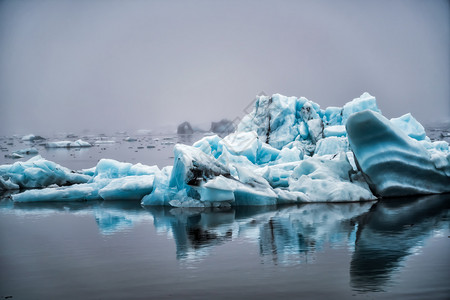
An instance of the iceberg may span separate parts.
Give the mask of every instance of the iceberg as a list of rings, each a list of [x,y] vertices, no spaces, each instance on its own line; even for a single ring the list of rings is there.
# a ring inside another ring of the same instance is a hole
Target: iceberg
[[[23,154],[27,155],[38,154],[38,150],[36,148],[32,147],[31,148],[27,148],[18,150],[13,153],[16,153],[20,155],[25,155]]]
[[[55,184],[59,186],[70,185],[74,184],[87,183],[91,178],[90,176],[74,172],[56,163],[46,160],[39,155],[37,155],[24,162],[17,162],[13,164],[0,166],[0,190],[17,189],[24,189],[43,188]]]
[[[74,172],[40,158],[46,168],[36,167],[32,160],[11,165],[0,166],[0,189],[45,188],[12,195],[14,201],[22,202],[35,201],[72,201],[133,199],[150,206],[197,207],[266,206],[290,203],[368,201],[387,197],[450,192],[450,152],[448,143],[444,141],[431,141],[421,124],[410,114],[389,120],[382,116],[374,97],[368,93],[364,93],[341,107],[330,107],[323,109],[316,103],[303,97],[288,97],[278,94],[257,97],[252,111],[242,118],[235,131],[223,137],[216,135],[206,136],[191,145],[175,144],[173,166],[167,166],[160,170],[157,166],[149,166],[119,162],[103,158],[95,167],[78,172]],[[75,142],[55,142],[46,144],[65,147],[87,143],[79,140]]]
[[[76,148],[85,147],[89,147],[93,146],[91,144],[80,139],[79,140],[73,141],[65,141],[47,142],[45,145],[46,148]]]
[[[30,142],[34,142],[40,140],[44,140],[44,138],[38,135],[30,134],[23,136],[21,140],[24,141]]]
[[[69,186],[53,187],[49,187],[49,184],[39,186],[48,188],[33,190],[29,190],[18,194],[12,195],[12,199],[17,202],[67,201],[81,201],[104,200],[140,200],[146,195],[150,193],[153,189],[154,176],[160,172],[158,166],[147,166],[139,163],[135,164],[119,162],[111,159],[101,159],[95,168],[95,171],[90,169],[84,171],[85,174],[92,174],[91,176],[87,175],[79,174],[85,180],[79,184],[74,184]],[[69,169],[69,174],[76,174],[71,172]]]

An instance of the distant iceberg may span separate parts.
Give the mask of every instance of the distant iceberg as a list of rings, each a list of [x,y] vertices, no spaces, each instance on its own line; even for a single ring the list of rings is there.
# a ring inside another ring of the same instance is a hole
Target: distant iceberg
[[[93,146],[89,143],[80,139],[79,140],[73,141],[65,141],[47,142],[45,145],[46,148],[76,148],[85,147],[89,147]]]
[[[386,197],[450,192],[450,154],[448,142],[442,141],[433,142],[428,138],[422,125],[410,114],[389,120],[382,116],[374,98],[368,92],[340,107],[330,107],[323,109],[316,103],[305,98],[287,97],[279,94],[257,97],[252,112],[242,118],[236,131],[222,138],[217,135],[207,136],[196,142],[192,146],[177,144],[174,148],[174,164],[161,170],[155,166],[135,165],[102,159],[97,166],[79,173],[61,172],[54,186],[46,187],[54,182],[38,179],[49,177],[55,169],[35,174],[31,186],[26,184],[27,180],[22,174],[30,173],[27,168],[35,168],[32,160],[21,164],[21,171],[17,171],[9,165],[0,167],[0,189],[25,188],[45,188],[12,195],[13,201],[67,201],[101,199],[107,200],[124,199],[141,199],[142,205],[161,205],[179,207],[223,207],[249,205],[253,206],[311,202],[346,202],[370,200]],[[70,176],[83,178],[84,182],[73,182]]]

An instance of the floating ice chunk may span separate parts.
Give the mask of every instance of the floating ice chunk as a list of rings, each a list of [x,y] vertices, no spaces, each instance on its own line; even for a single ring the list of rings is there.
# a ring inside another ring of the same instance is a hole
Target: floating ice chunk
[[[89,147],[93,146],[91,144],[80,139],[73,142],[71,141],[63,141],[51,142],[47,142],[45,145],[46,148],[76,148],[85,147]]]
[[[119,178],[113,179],[104,187],[100,189],[99,194],[102,199],[107,200],[140,200],[146,195],[152,192],[153,188],[154,175],[142,175],[138,176],[130,176]]]
[[[446,164],[441,158],[438,163],[432,160],[428,151],[421,143],[410,137],[384,117],[376,112],[367,110],[355,114],[350,117],[346,125],[349,142],[361,170],[375,195],[383,197],[450,192],[450,176],[446,172],[450,163],[448,155]]]
[[[106,145],[110,144],[114,144],[117,142],[113,140],[98,140],[93,143],[96,145],[102,145],[106,144]]]
[[[345,125],[349,117],[354,113],[362,111],[367,109],[380,113],[382,112],[377,108],[376,98],[370,95],[369,93],[365,92],[358,98],[356,98],[352,101],[347,103],[343,106],[342,115],[342,125]]]
[[[40,136],[37,135],[37,136],[33,134],[29,134],[27,135],[26,135],[22,137],[22,141],[26,141],[33,142],[37,140],[44,140],[44,138]]]
[[[51,188],[29,191],[15,195],[12,200],[22,202],[51,201],[82,201],[93,200],[140,199],[151,192],[153,188],[154,176],[159,174],[159,170],[157,166],[147,166],[140,164],[121,163],[110,159],[102,159],[95,168],[92,168],[84,172],[87,174],[93,174],[93,177],[85,175],[73,173],[69,170],[54,163],[46,161],[38,156],[26,162],[26,169],[21,165],[14,166],[14,171],[18,172],[24,176],[22,179],[27,185],[33,184],[33,187],[45,187],[53,184],[62,185],[73,184],[74,185],[57,188]],[[86,183],[84,184],[74,184],[75,183]],[[18,184],[22,187],[25,184]],[[11,177],[13,181],[16,178]],[[2,165],[0,169],[4,169]],[[34,180],[30,182],[30,178]]]
[[[15,153],[19,154],[20,155],[26,154],[24,155],[38,154],[38,150],[36,148],[32,147],[31,148],[21,149],[14,152]]]
[[[5,155],[6,158],[17,159],[23,158],[24,156],[15,152],[12,152],[14,153],[7,155],[9,154]]]
[[[132,137],[127,137],[123,140],[129,142],[133,142],[137,141],[137,139]]]
[[[33,134],[30,134],[26,135],[22,137],[22,141],[32,141],[35,137],[35,135]]]
[[[8,184],[9,187],[14,187],[18,186],[21,188],[42,188],[53,184],[62,185],[67,185],[79,183],[85,183],[92,177],[85,175],[76,173],[53,162],[45,160],[45,159],[38,155],[25,162],[17,162],[11,165],[4,165],[0,166],[0,177],[2,177],[5,182],[9,180],[13,185]]]
[[[329,137],[333,136],[340,137],[346,136],[346,130],[344,125],[336,125],[332,126],[326,126],[323,131],[324,137]]]
[[[365,182],[351,182],[350,177],[353,172],[352,167],[348,161],[345,153],[341,153],[332,160],[316,157],[310,158],[303,161],[295,168],[289,180],[289,191],[295,191],[304,193],[307,197],[313,201],[333,202],[334,201],[355,201],[376,199]]]
[[[331,136],[333,137],[329,137],[319,140],[317,144],[316,145],[314,156],[332,155],[348,151],[348,140],[344,137],[337,137]]]
[[[410,137],[420,141],[425,139],[426,135],[424,127],[409,113],[406,114],[398,118],[392,118],[390,121],[396,126],[401,129],[404,133]]]

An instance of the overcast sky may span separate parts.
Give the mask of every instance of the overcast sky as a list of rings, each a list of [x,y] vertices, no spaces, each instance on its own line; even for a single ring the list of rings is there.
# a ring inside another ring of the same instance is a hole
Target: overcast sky
[[[379,1],[120,1],[93,0],[87,1],[12,1],[0,1],[0,134],[10,133],[77,132],[86,128],[94,132],[153,128],[182,122],[205,123],[223,118],[233,119],[243,115],[242,111],[261,90],[268,94],[279,93],[290,96],[304,96],[322,106],[340,106],[367,91],[376,97],[381,110],[387,117],[396,117],[410,111],[420,122],[450,120],[450,44],[449,1],[423,1],[419,0]]]

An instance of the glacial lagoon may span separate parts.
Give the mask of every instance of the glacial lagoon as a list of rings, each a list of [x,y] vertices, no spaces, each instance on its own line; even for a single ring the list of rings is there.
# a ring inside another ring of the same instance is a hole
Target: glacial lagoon
[[[281,206],[222,208],[184,208],[142,207],[139,201],[111,201],[35,203],[15,203],[8,197],[11,192],[4,192],[0,197],[0,297],[14,299],[217,299],[329,298],[340,299],[447,299],[450,294],[448,265],[450,267],[450,229],[449,208],[450,198],[449,194],[353,203],[318,203]],[[173,161],[173,143],[193,144],[200,136],[179,136],[172,134],[138,136],[135,141],[125,141],[122,133],[105,137],[92,136],[85,138],[95,146],[85,149],[50,149],[35,145],[40,155],[75,170],[94,166],[100,158],[108,157],[122,161],[156,164],[161,167]],[[4,137],[2,143],[9,152],[29,145],[16,138]],[[441,138],[440,130],[431,130],[429,135]],[[101,139],[115,140],[115,143],[94,143]],[[17,161],[2,156],[1,164]]]

